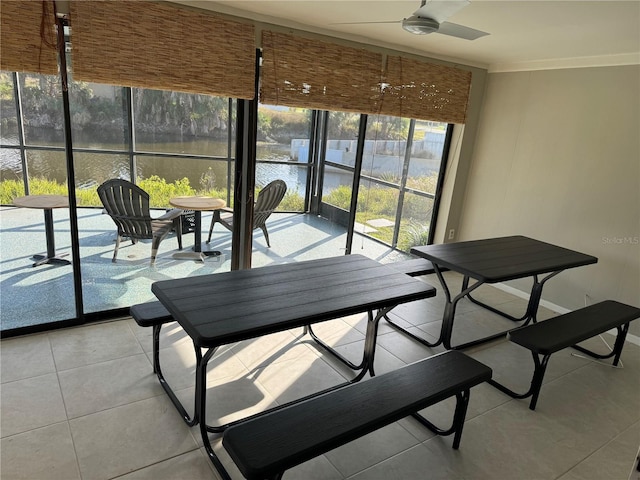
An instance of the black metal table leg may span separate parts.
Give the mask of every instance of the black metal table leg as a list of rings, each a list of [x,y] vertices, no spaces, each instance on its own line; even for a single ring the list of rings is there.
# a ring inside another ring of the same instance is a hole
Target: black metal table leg
[[[312,329],[311,324],[304,327],[313,340],[322,348],[328,353],[352,370],[361,370],[363,367],[364,359],[357,365],[349,360],[341,354],[318,337]]]
[[[165,378],[161,368],[159,356],[159,342],[161,325],[153,325],[153,369],[156,374],[161,385],[180,414],[185,422],[189,426],[193,426],[197,424],[199,420],[198,414],[199,415],[197,403],[198,395],[198,388],[197,377],[196,380],[196,388],[194,404],[194,410],[193,417],[189,416],[186,410],[175,394]],[[196,360],[196,366],[202,362],[201,350],[194,345]]]
[[[488,310],[512,321],[517,322],[524,321],[523,325],[527,325],[532,322],[537,323],[537,312],[541,298],[544,285],[547,281],[562,272],[564,270],[560,270],[551,273],[540,281],[538,279],[538,275],[533,275],[534,281],[531,290],[530,295],[525,313],[520,317],[515,317],[494,307],[480,301],[468,294],[467,296],[470,301]],[[468,277],[465,277],[465,282],[468,282]],[[465,284],[463,281],[463,288]]]
[[[206,383],[207,363],[217,348],[210,348],[205,354],[198,363],[196,370],[196,407],[200,421],[200,429],[201,435],[205,449],[210,460],[223,480],[231,480],[230,476],[215,453],[208,437],[209,429],[206,424]]]
[[[451,427],[447,429],[443,429],[436,426],[422,415],[418,413],[411,414],[413,417],[430,430],[440,436],[446,436],[454,434],[453,448],[458,449],[460,444],[463,427],[470,396],[470,390],[465,390],[456,394],[456,407],[454,413],[453,421]]]
[[[202,211],[196,209],[194,212],[194,244],[190,252],[178,252],[173,254],[173,258],[184,260],[195,260],[203,262],[208,255],[213,257],[222,255],[220,251],[214,250],[203,249],[201,233],[201,223]]]
[[[374,366],[375,356],[375,352],[377,341],[377,333],[380,319],[384,317],[393,307],[389,307],[379,310],[374,317],[372,310],[368,312],[368,319],[365,340],[365,344],[362,362],[362,368],[359,374],[351,381],[352,383],[360,381],[366,375],[367,371],[372,377],[375,376]]]
[[[543,355],[541,358],[536,352],[532,352],[531,351],[534,363],[534,371],[529,390],[523,393],[518,393],[510,389],[504,385],[498,382],[494,378],[487,380],[488,383],[509,396],[516,399],[524,399],[530,397],[532,397],[529,408],[534,411],[535,409],[546,370],[551,355]]]
[[[479,342],[475,341],[459,346],[455,347],[451,345],[451,339],[453,332],[453,328],[455,316],[455,310],[458,302],[473,291],[485,283],[479,280],[469,288],[468,283],[468,279],[466,278],[461,292],[452,299],[450,290],[442,274],[442,270],[438,265],[434,264],[434,269],[444,291],[446,300],[445,309],[443,316],[443,322],[441,330],[441,337],[440,341],[447,350],[452,349],[459,349]]]
[[[195,210],[195,218],[194,245],[193,250],[204,255],[209,256],[217,256],[221,255],[221,251],[202,249],[201,226],[201,210]]]
[[[383,315],[388,324],[398,331],[418,342],[428,347],[434,347],[440,345],[442,342],[442,334],[439,338],[436,342],[430,342],[410,332],[399,325],[390,319],[388,315]]]
[[[373,365],[374,361],[378,326],[381,318],[386,318],[389,311],[396,307],[394,305],[377,311],[375,317],[372,311],[367,311],[368,315],[367,328],[365,336],[365,346],[362,359],[357,365],[349,360],[319,338],[313,330],[311,325],[305,326],[305,329],[316,343],[335,358],[352,370],[359,371],[359,374],[351,381],[359,381],[368,372],[374,377]]]
[[[531,291],[526,310],[522,317],[515,317],[494,307],[476,299],[470,293],[485,282],[479,281],[471,287],[468,287],[469,281],[469,277],[465,275],[460,293],[451,303],[447,287],[445,285],[444,280],[436,264],[433,265],[447,297],[447,307],[451,304],[455,311],[455,303],[465,296],[474,303],[496,314],[515,322],[525,322],[521,325],[527,325],[532,322],[537,323],[537,314],[544,284],[550,279],[562,272],[563,270],[555,271],[549,274],[541,280],[538,280],[538,275],[533,275],[534,280]],[[450,327],[445,329],[443,343],[446,349],[462,349],[485,343],[504,336],[509,330],[498,333],[456,346],[451,346],[451,339],[453,324],[453,316],[454,312],[448,312],[445,307],[445,322],[448,320]]]
[[[37,261],[32,266],[34,267],[48,263],[67,264],[71,263],[68,259],[61,258],[69,254],[64,254],[56,255],[55,248],[55,241],[52,208],[44,209],[45,231],[47,250],[46,255],[33,255],[33,259]]]
[[[435,342],[430,342],[415,335],[391,321],[385,315],[385,319],[395,328],[402,333],[412,338],[422,344],[428,347],[435,347],[441,344],[447,349],[452,349],[465,347],[471,344],[466,344],[462,346],[454,347],[451,344],[451,338],[453,331],[453,326],[456,306],[459,301],[484,283],[485,282],[478,281],[470,287],[468,285],[468,278],[463,284],[463,289],[459,294],[452,298],[450,290],[442,274],[442,269],[434,262],[433,267],[445,294],[446,301],[442,324],[439,336]],[[474,344],[476,342],[469,342]]]

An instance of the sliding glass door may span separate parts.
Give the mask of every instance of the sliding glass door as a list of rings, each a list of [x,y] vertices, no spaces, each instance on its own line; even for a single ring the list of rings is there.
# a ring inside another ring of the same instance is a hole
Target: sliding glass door
[[[55,76],[1,72],[0,77],[2,120],[0,191],[2,217],[0,222],[2,303],[0,323],[3,332],[31,331],[42,325],[60,322],[75,323],[111,311],[126,310],[131,304],[153,299],[150,287],[153,281],[215,272],[230,268],[223,260],[231,256],[230,245],[220,244],[226,256],[199,262],[174,259],[178,244],[175,231],[161,242],[155,267],[150,265],[151,239],[132,242],[130,238],[122,238],[116,262],[112,262],[116,237],[116,225],[106,212],[96,188],[108,179],[120,178],[134,182],[150,195],[151,218],[161,217],[171,207],[170,199],[177,196],[208,195],[229,202],[233,183],[234,101],[224,98],[184,93],[128,88],[69,80],[69,99],[74,174],[80,269],[74,273],[71,263],[49,263],[33,267],[31,256],[47,251],[47,240],[54,239],[56,253],[71,261],[71,213],[69,208],[17,208],[13,200],[27,194],[45,200],[44,194],[68,197],[63,111],[60,79]],[[187,212],[183,219],[183,249],[193,248],[193,212]],[[74,279],[80,277],[82,311],[78,311]],[[208,228],[212,212],[203,212],[203,230]],[[49,229],[45,224],[45,210],[53,219]]]
[[[155,267],[150,266],[151,240],[136,242],[123,238],[114,263],[116,227],[97,194],[97,187],[110,178],[121,178],[136,183],[150,195],[151,217],[159,217],[171,208],[172,197],[202,195],[217,197],[232,207],[234,177],[235,101],[227,98],[70,81],[69,104],[71,115],[74,187],[77,209],[57,208],[50,211],[56,251],[71,260],[72,212],[77,216],[80,271],[74,272],[71,264],[46,264],[34,268],[31,256],[46,251],[47,231],[43,209],[15,208],[14,198],[26,195],[68,195],[61,95],[57,77],[2,72],[0,79],[2,105],[1,178],[2,219],[0,223],[2,308],[0,321],[3,332],[61,322],[78,322],[125,312],[131,304],[154,299],[149,286],[158,280],[226,271],[231,267],[232,233],[218,224],[212,233],[210,247],[223,253],[203,262],[179,260],[177,233],[172,231],[160,245]],[[415,245],[427,244],[432,228],[440,173],[447,142],[447,125],[401,118],[261,105],[258,112],[256,184],[255,199],[266,185],[277,179],[284,180],[288,190],[266,222],[271,247],[261,229],[253,232],[252,266],[356,253],[391,262]],[[181,223],[183,250],[193,248],[194,212],[186,212]],[[202,212],[202,236],[206,241],[213,212]],[[77,302],[76,292],[81,291],[81,302]]]
[[[330,111],[326,116],[324,149],[320,153],[320,188],[322,192],[318,213],[336,225],[342,226],[347,234],[342,248],[350,253],[368,250],[370,256],[377,257],[385,250],[372,246],[371,241],[407,254],[413,246],[426,244],[430,241],[437,211],[437,197],[439,181],[446,160],[448,140],[448,124],[381,115],[362,116],[358,114]],[[364,130],[364,137],[358,142]]]
[[[1,137],[0,143],[0,190],[1,215],[0,228],[0,285],[1,293],[0,326],[3,331],[22,328],[35,325],[59,322],[76,317],[75,295],[70,250],[71,243],[67,189],[67,174],[62,116],[62,96],[58,77],[49,75],[0,72]],[[46,256],[51,250],[63,261],[38,264],[36,255]],[[15,203],[29,206],[33,208],[18,208]],[[45,197],[41,195],[54,195],[57,197]],[[30,200],[23,200],[27,194]]]
[[[428,244],[434,218],[434,210],[438,180],[444,160],[447,128],[447,124],[435,122],[420,121],[404,118],[378,115],[369,117],[364,152],[357,217],[361,226],[361,233],[407,253],[414,246]]]

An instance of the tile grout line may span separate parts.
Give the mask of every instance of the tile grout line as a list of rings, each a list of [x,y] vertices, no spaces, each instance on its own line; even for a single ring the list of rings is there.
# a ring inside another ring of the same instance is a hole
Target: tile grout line
[[[75,465],[80,479],[82,479],[82,472],[80,467],[78,454],[72,428],[71,428],[67,406],[61,385],[60,378],[53,347],[49,333],[46,334],[47,342],[49,346],[55,371],[56,377],[61,398],[65,412],[66,421],[65,421],[71,442],[73,449],[75,461]]]
[[[578,462],[574,465],[568,469],[557,476],[555,480],[558,480],[582,463],[595,455],[603,449],[612,443],[620,436],[627,431],[633,428],[638,424],[640,424],[639,420],[621,431],[617,435],[595,450],[589,453]],[[637,459],[633,459],[629,479],[631,480],[631,476],[636,465]]]

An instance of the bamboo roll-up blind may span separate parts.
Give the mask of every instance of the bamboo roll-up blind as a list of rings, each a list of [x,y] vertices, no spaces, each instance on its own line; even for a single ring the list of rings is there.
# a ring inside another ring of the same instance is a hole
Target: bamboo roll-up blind
[[[53,2],[49,1],[27,0],[13,0],[9,1],[3,1],[0,7],[0,70],[49,74],[58,74],[56,43],[56,22]]]
[[[371,51],[292,35],[265,30],[262,34],[262,47],[263,53],[260,102],[264,104],[312,108],[324,110],[357,112],[364,113],[377,113],[380,94],[382,55]]]
[[[389,115],[442,122],[464,124],[466,119],[466,114],[471,81],[471,72],[452,67],[422,62],[398,56],[388,56],[387,61],[387,67],[384,81],[383,96],[380,113]]]
[[[106,1],[85,0],[71,2],[71,40],[73,51],[73,79],[95,82],[155,89],[180,91],[246,99],[255,98],[255,34],[253,25],[234,21],[214,14],[145,1],[133,0]]]

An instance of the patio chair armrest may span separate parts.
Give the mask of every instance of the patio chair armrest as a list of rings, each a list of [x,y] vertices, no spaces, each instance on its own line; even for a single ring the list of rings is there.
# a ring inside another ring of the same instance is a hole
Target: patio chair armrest
[[[167,212],[163,215],[162,216],[155,219],[156,220],[172,220],[179,217],[181,215],[182,215],[183,211],[182,209],[174,208]]]

